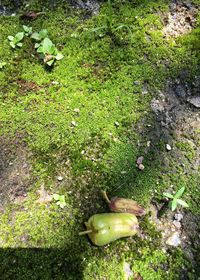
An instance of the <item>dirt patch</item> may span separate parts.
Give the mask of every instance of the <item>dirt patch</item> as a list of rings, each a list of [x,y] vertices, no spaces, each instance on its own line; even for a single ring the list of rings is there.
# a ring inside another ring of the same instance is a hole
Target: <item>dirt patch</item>
[[[165,90],[158,92],[157,97],[152,100],[151,107],[155,115],[155,124],[151,134],[151,143],[161,140],[166,144],[169,144],[171,149],[165,152],[159,151],[159,156],[163,157],[163,163],[166,168],[166,172],[173,174],[178,173],[177,166],[181,168],[181,172],[186,175],[193,176],[198,178],[200,166],[200,149],[199,145],[200,137],[200,110],[195,104],[191,103],[192,98],[200,98],[200,76],[194,76],[191,81],[188,71],[182,71],[176,79],[169,79],[166,86]],[[181,212],[177,213],[167,210],[164,216],[159,217],[159,212],[162,207],[158,202],[151,206],[151,218],[153,222],[162,235],[162,243],[164,251],[179,246],[182,248],[185,255],[189,260],[193,268],[198,272],[198,249],[200,246],[200,217],[189,212]],[[175,214],[180,214],[182,217],[180,221],[176,218]],[[180,279],[189,279],[184,277]],[[173,192],[170,188],[169,192]]]
[[[69,1],[71,5],[77,8],[83,9],[84,10],[89,14],[93,15],[97,15],[99,12],[100,6],[98,2],[99,1],[93,0],[86,0],[88,1],[77,0],[73,1],[71,0]]]
[[[31,81],[22,80],[18,80],[17,83],[19,87],[19,91],[22,95],[23,94],[30,91],[38,91],[42,89],[42,87],[41,87],[35,83]]]
[[[194,26],[196,22],[197,10],[197,8],[190,3],[182,3],[185,1],[175,1],[171,3],[169,12],[163,15],[163,21],[165,26],[164,27],[163,32],[166,37],[173,37],[175,38],[179,36],[187,33],[191,31]]]
[[[0,151],[0,210],[3,210],[6,203],[10,201],[18,202],[17,200],[21,201],[25,199],[27,194],[27,190],[30,185],[30,172],[31,168],[28,162],[28,154],[25,147],[19,146],[12,142],[2,137],[0,139],[1,146]]]
[[[200,82],[200,77],[194,77],[193,81],[189,83],[186,78],[184,73],[181,73],[179,77],[175,80],[169,79],[166,86],[165,91],[159,92],[157,98],[154,98],[151,103],[151,107],[156,117],[156,127],[153,131],[155,137],[160,138],[164,141],[171,142],[183,139],[187,139],[187,141],[192,141],[194,146],[198,149],[199,134],[200,124],[200,110],[190,103],[190,99],[196,97],[200,96],[200,90],[199,86]]]

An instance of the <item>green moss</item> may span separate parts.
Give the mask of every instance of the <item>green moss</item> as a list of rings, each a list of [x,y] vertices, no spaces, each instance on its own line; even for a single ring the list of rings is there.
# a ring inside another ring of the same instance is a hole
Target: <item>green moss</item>
[[[195,147],[193,142],[192,142],[186,141],[188,142],[176,142],[176,146],[182,151],[185,152],[185,157],[186,155],[187,159],[191,161],[194,160],[194,159],[196,155],[196,147]]]
[[[134,271],[140,275],[141,275],[144,280],[151,279],[180,279],[180,275],[179,272],[181,268],[183,268],[184,259],[182,253],[177,251],[178,252],[172,256],[174,257],[170,256],[167,252],[156,250],[152,252],[147,249],[142,251],[142,255],[141,259],[135,261],[133,265],[133,271]]]
[[[0,72],[1,83],[0,110],[0,134],[10,139],[20,138],[19,144],[26,144],[31,154],[32,178],[26,201],[22,203],[7,205],[0,217],[0,243],[2,248],[0,256],[3,260],[0,270],[1,275],[5,275],[5,279],[12,279],[14,274],[16,279],[123,279],[123,260],[128,261],[135,272],[140,274],[144,279],[176,279],[184,262],[182,254],[178,252],[168,254],[160,250],[160,236],[147,219],[140,223],[149,240],[142,240],[137,237],[119,240],[103,248],[97,248],[91,245],[86,237],[79,237],[77,233],[83,229],[83,223],[94,213],[108,211],[99,191],[105,188],[111,196],[115,195],[132,198],[146,207],[156,194],[160,198],[164,190],[173,184],[175,191],[184,185],[187,191],[184,198],[189,204],[194,213],[198,213],[198,176],[194,174],[188,175],[175,159],[168,156],[171,161],[167,171],[163,165],[164,145],[159,139],[153,139],[152,147],[147,147],[155,121],[151,113],[150,102],[155,91],[163,88],[168,77],[176,77],[180,70],[186,68],[193,74],[197,73],[198,61],[198,28],[188,35],[174,41],[166,41],[162,33],[163,25],[157,11],[168,11],[168,1],[127,1],[122,5],[120,0],[115,2],[113,24],[124,23],[132,29],[133,37],[123,28],[114,36],[89,32],[94,28],[104,24],[107,16],[107,4],[103,5],[99,15],[86,19],[84,13],[63,4],[52,11],[47,9],[43,1],[31,1],[29,9],[44,9],[47,13],[31,23],[35,32],[47,27],[51,39],[66,56],[50,70],[44,67],[35,52],[31,41],[27,37],[21,49],[11,50],[6,36],[15,34],[22,29],[23,21],[17,17],[0,17],[0,26],[2,38],[0,49],[0,57],[8,64]],[[65,194],[67,206],[63,211],[52,202],[46,205],[36,203],[36,190],[43,184],[50,194],[56,193]],[[187,164],[194,161],[195,149],[185,142],[179,142],[176,147],[185,155]],[[139,171],[136,165],[137,157],[144,155],[144,171]],[[64,178],[62,182],[55,180],[60,173]],[[167,278],[163,269],[166,265],[168,270]],[[29,248],[40,248],[38,253]]]

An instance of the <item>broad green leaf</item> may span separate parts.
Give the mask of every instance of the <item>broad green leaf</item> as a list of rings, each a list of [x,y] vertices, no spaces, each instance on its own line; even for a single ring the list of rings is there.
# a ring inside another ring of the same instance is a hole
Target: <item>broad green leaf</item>
[[[54,64],[54,59],[51,60],[46,63],[46,64],[50,66],[52,66],[53,62]]]
[[[174,197],[172,194],[168,193],[163,193],[164,196],[169,198],[173,199]]]
[[[61,208],[64,208],[66,206],[66,202],[61,202],[60,205]]]
[[[40,41],[41,40],[40,37],[39,33],[35,32],[31,35],[31,38],[37,41]]]
[[[52,45],[48,51],[48,54],[55,55],[57,54],[57,49],[53,43]]]
[[[19,47],[22,47],[22,43],[17,43],[18,48]]]
[[[18,42],[22,40],[24,36],[24,32],[20,32],[16,34],[14,40],[15,38],[16,42]]]
[[[10,45],[13,49],[14,48],[16,47],[14,43],[13,42],[12,40],[10,43]]]
[[[32,32],[32,27],[30,27],[23,25],[23,28],[26,34],[24,35],[29,36]]]
[[[61,195],[55,194],[53,194],[53,198],[56,200],[59,200],[60,196]]]
[[[42,29],[39,33],[40,39],[41,40],[45,38],[47,36],[48,32],[46,29]]]
[[[28,26],[24,25],[23,24],[23,28],[25,32],[29,32],[30,28]]]
[[[61,195],[59,200],[61,201],[59,202],[65,202],[65,196],[63,195]]]
[[[65,56],[61,53],[58,53],[55,58],[57,59],[55,60],[60,60]]]
[[[44,53],[50,53],[48,52],[52,49],[51,48],[53,45],[52,41],[48,38],[45,38],[42,43],[43,54]]]
[[[178,190],[178,192],[173,196],[176,198],[180,198],[184,192],[185,191],[185,187],[182,187],[182,188]]]
[[[184,207],[189,207],[189,205],[184,201],[180,199],[177,199],[178,204],[179,204]]]
[[[36,48],[40,47],[40,43],[36,43],[34,47]]]
[[[171,208],[173,212],[177,207],[177,199],[175,199],[172,201]]]
[[[8,36],[8,38],[11,42],[14,38],[13,36]]]
[[[40,44],[40,47],[37,48],[37,52],[39,53],[43,53],[43,48]]]

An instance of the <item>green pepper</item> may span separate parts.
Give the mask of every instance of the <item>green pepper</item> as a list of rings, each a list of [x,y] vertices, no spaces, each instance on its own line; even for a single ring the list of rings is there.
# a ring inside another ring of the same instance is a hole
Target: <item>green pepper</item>
[[[98,246],[102,246],[107,244],[120,238],[134,235],[137,233],[137,229],[139,228],[137,219],[135,215],[130,213],[104,213],[102,214],[97,214],[92,216],[85,224],[87,228],[87,231],[86,231],[79,233],[79,235],[88,234],[91,240],[94,244]]]

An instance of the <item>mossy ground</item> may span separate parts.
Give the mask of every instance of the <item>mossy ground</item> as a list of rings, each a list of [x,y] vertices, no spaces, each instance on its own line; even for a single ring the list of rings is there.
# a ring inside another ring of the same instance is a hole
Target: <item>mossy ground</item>
[[[17,139],[17,144],[13,144],[13,151],[23,144],[30,153],[29,162],[32,166],[31,177],[31,186],[27,191],[27,198],[23,203],[7,204],[0,217],[0,243],[2,248],[0,252],[0,271],[2,279],[83,279],[124,279],[123,261],[129,262],[134,272],[140,274],[145,279],[180,279],[180,274],[184,267],[190,268],[180,249],[163,252],[159,244],[159,235],[147,219],[141,225],[149,237],[145,241],[137,237],[121,240],[102,248],[93,247],[87,238],[78,236],[78,232],[83,230],[83,224],[93,213],[109,211],[101,196],[101,190],[107,190],[109,194],[133,198],[146,208],[153,197],[162,198],[162,192],[172,184],[177,191],[182,185],[186,186],[186,200],[191,206],[189,210],[198,213],[199,192],[197,176],[185,174],[182,169],[173,158],[168,170],[164,170],[161,156],[165,151],[165,143],[156,138],[153,148],[146,148],[150,133],[154,125],[155,120],[150,108],[150,102],[156,90],[164,88],[167,78],[175,78],[180,71],[187,68],[192,76],[198,73],[199,29],[197,28],[189,34],[177,39],[167,39],[163,37],[160,13],[169,10],[169,1],[126,1],[123,5],[117,0],[114,6],[114,23],[124,23],[132,28],[132,37],[125,28],[120,30],[113,36],[92,33],[90,29],[104,25],[107,6],[103,5],[99,15],[88,18],[80,11],[63,4],[53,10],[45,10],[46,14],[27,24],[32,26],[35,32],[43,28],[48,30],[49,36],[62,52],[65,57],[50,70],[46,68],[37,57],[30,39],[26,39],[21,49],[11,50],[6,36],[15,34],[22,29],[23,21],[18,17],[0,17],[1,40],[0,51],[0,59],[8,63],[0,72],[1,87],[0,104],[0,134],[10,140]],[[61,210],[54,202],[47,204],[38,204],[36,192],[43,183],[48,192],[64,194],[68,206]],[[179,141],[175,147],[186,154],[186,158],[190,163],[195,155],[195,148]],[[136,158],[145,152],[145,170],[141,173],[135,166]],[[31,1],[29,9],[42,9],[39,2]],[[188,273],[188,279],[196,279],[195,272]],[[59,174],[64,178],[61,182],[56,181]]]

